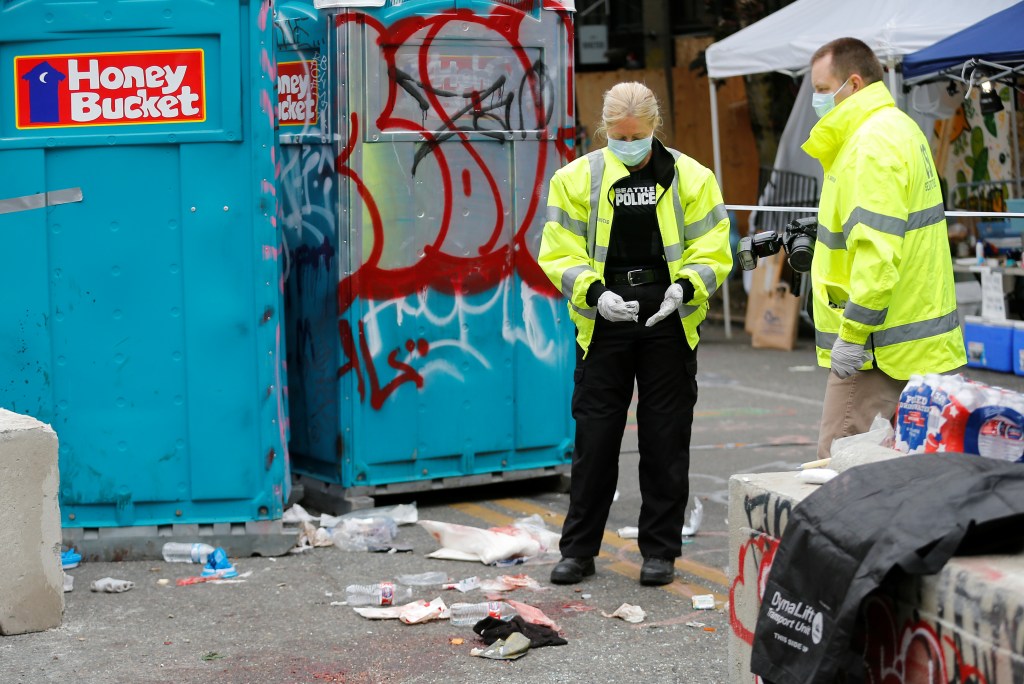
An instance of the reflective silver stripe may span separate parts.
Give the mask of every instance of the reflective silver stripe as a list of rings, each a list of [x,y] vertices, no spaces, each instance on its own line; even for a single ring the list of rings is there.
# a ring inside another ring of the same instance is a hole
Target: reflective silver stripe
[[[946,315],[922,321],[897,326],[872,333],[872,338],[876,347],[880,347],[924,339],[944,334],[956,329],[959,325],[958,314],[954,311]],[[838,337],[837,333],[828,333],[815,329],[815,342],[817,347],[830,350]]]
[[[678,308],[681,317],[684,318],[698,311],[702,307],[691,305],[680,305]]]
[[[899,237],[903,237],[907,229],[907,221],[902,219],[867,210],[861,207],[857,207],[852,211],[850,216],[843,226],[844,236],[848,236],[854,225],[859,223],[878,231]]]
[[[925,227],[936,224],[945,219],[945,214],[943,205],[941,203],[923,210],[912,212],[908,215],[907,228],[908,231]]]
[[[567,298],[571,300],[573,294],[574,284],[577,278],[583,273],[589,271],[594,272],[592,268],[586,265],[579,265],[567,269],[562,273],[561,280],[561,287],[563,295]]]
[[[671,192],[672,196],[672,204],[680,243],[684,243],[686,238],[685,221],[685,213],[681,203],[681,195],[679,174],[676,172],[673,184],[675,190]]]
[[[834,345],[838,335],[837,333],[828,333],[815,329],[815,343],[817,347],[830,350]]]
[[[728,215],[723,204],[719,204],[712,208],[705,217],[686,226],[685,233],[687,243],[704,235],[710,231],[724,219],[728,219]]]
[[[817,231],[817,241],[823,244],[832,250],[846,250],[846,242],[844,233],[831,232],[828,228],[819,224]]]
[[[931,319],[897,326],[872,333],[876,346],[886,346],[933,337],[952,331],[959,326],[959,319],[956,310],[946,315]]]
[[[669,262],[675,261],[682,258],[683,251],[681,245],[675,243],[671,245],[665,246],[664,250],[666,258]]]
[[[586,236],[587,226],[586,222],[580,220],[572,219],[565,210],[550,204],[547,208],[547,213],[546,217],[548,221],[554,222],[569,230],[576,235],[582,237]]]
[[[673,180],[674,192],[671,192],[672,196],[672,204],[676,222],[679,239],[681,245],[685,240],[685,213],[681,204],[680,176],[678,170],[674,170],[674,178]],[[671,148],[666,148],[673,158],[673,163],[677,162],[682,155],[682,153]]]
[[[578,307],[570,302],[570,306],[575,312],[584,317],[591,320],[596,320],[597,314],[596,308],[582,309]]]
[[[597,262],[604,262],[607,260],[607,256],[608,248],[604,246],[598,246],[595,248],[594,261]]]
[[[718,289],[717,280],[714,271],[708,266],[704,264],[689,264],[685,267],[696,271],[701,278],[708,292],[709,298]]]
[[[0,199],[0,214],[12,213],[62,204],[82,201],[83,197],[81,187],[76,187],[4,199]]]
[[[593,258],[595,254],[596,228],[600,203],[600,191],[605,168],[603,149],[588,153],[587,157],[590,168],[591,179],[590,198],[590,210],[588,218],[588,230],[587,234],[588,244],[588,254]]]
[[[888,309],[876,310],[861,306],[849,300],[844,309],[843,315],[846,319],[866,325],[877,326],[882,324],[886,317]]]

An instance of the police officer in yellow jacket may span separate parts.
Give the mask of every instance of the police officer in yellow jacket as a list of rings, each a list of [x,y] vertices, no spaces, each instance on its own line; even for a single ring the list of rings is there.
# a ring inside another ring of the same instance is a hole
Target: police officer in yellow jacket
[[[818,448],[819,458],[828,457],[833,439],[867,431],[875,415],[892,418],[901,392],[911,374],[941,373],[956,369],[967,361],[957,314],[952,265],[939,180],[926,139],[917,124],[897,108],[883,81],[882,67],[869,46],[854,38],[839,38],[819,48],[810,60],[814,107],[820,119],[802,148],[822,163],[824,176],[819,208],[817,240],[811,271],[815,338],[819,365],[832,368],[827,383]]]
[[[640,83],[619,83],[603,95],[602,124],[609,146],[575,160],[557,171],[550,182],[547,215],[538,260],[545,273],[567,298],[569,315],[576,327],[577,353],[572,411],[577,427],[571,478],[570,502],[560,541],[562,559],[551,573],[551,582],[569,584],[592,574],[617,481],[619,452],[635,382],[638,394],[639,481],[642,499],[638,543],[644,559],[640,581],[647,585],[667,584],[674,579],[674,560],[681,553],[681,534],[688,497],[689,441],[696,397],[696,350],[709,299],[724,282],[732,266],[728,220],[714,174],[689,157],[662,145],[653,135],[661,121],[654,93]]]

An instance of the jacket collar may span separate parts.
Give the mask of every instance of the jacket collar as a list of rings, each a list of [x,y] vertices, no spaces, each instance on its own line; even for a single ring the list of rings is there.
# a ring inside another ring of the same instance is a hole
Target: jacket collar
[[[675,160],[672,155],[659,139],[655,137],[652,143],[652,156],[648,163],[652,165],[653,176],[658,184],[664,188],[670,187],[675,173]],[[629,171],[622,163],[606,146],[603,151],[608,173],[613,174],[612,185],[628,175]]]
[[[802,149],[811,156],[820,160],[825,169],[829,168],[845,142],[871,114],[882,108],[895,106],[895,102],[883,82],[879,81],[869,85],[838,103],[835,108],[819,120],[811,130],[808,140],[802,145]]]

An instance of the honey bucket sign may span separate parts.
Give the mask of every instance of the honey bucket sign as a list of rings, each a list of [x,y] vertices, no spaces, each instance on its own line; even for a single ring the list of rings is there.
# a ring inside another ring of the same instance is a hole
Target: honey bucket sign
[[[318,124],[318,77],[317,62],[313,60],[278,62],[278,121],[280,126],[314,125]]]
[[[14,58],[16,93],[16,128],[21,129],[168,123],[203,122],[206,117],[204,55],[201,49],[116,52],[22,56]]]

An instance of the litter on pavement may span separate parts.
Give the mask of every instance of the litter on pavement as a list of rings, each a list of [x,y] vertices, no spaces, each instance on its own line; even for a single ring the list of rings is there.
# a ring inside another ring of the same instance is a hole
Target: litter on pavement
[[[602,611],[602,615],[607,618],[619,618],[629,623],[641,623],[646,617],[646,613],[641,607],[627,603],[624,603],[611,614]]]
[[[516,521],[510,525],[485,529],[436,521],[422,520],[418,523],[440,543],[441,548],[427,555],[427,557],[454,560],[478,561],[489,565],[505,560],[520,559],[543,559],[548,556],[557,561],[560,534],[547,529],[539,515],[534,515]]]
[[[135,586],[133,582],[126,580],[107,577],[93,581],[89,588],[94,592],[121,593],[130,590]]]
[[[485,649],[475,648],[470,651],[470,655],[492,659],[509,660],[516,659],[526,654],[530,647],[530,639],[518,632],[514,632],[505,639],[498,639]]]

